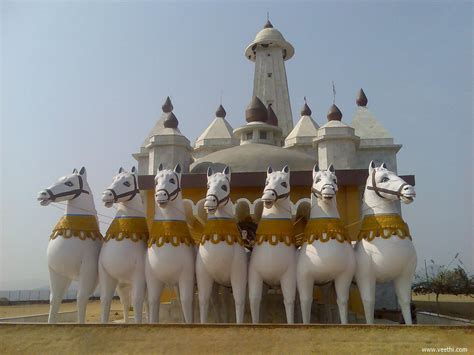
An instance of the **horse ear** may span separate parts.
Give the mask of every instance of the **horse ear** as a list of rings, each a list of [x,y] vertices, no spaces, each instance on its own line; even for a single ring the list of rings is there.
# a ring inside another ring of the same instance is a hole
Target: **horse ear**
[[[76,168],[74,168],[72,172],[73,174],[77,174],[78,172]]]
[[[227,178],[230,182],[231,177],[231,173],[230,168],[229,166],[226,166],[223,171],[223,173]]]
[[[82,167],[79,172],[80,175],[85,176],[86,176],[86,168],[84,167]]]
[[[387,166],[385,162],[383,162],[380,167],[384,169],[387,169],[388,170]]]
[[[162,171],[163,169],[163,165],[164,164],[160,163],[158,169],[158,171]]]
[[[335,171],[334,166],[331,164],[330,164],[327,170],[331,172],[332,173],[336,172]]]
[[[209,166],[207,170],[207,177],[209,177],[213,175],[214,173],[213,169]]]
[[[282,170],[283,172],[288,174],[290,171],[289,167],[287,166],[289,165],[285,165]]]
[[[376,167],[374,161],[372,160],[369,164],[368,171],[369,169],[369,174],[371,174]]]
[[[271,174],[273,171],[272,167],[270,166],[268,166],[267,171],[267,175]]]
[[[178,174],[180,174],[182,170],[181,171],[181,167],[179,163],[177,164],[176,165],[174,169],[174,172]]]
[[[137,170],[136,172],[136,168],[134,165],[131,170],[132,174],[136,174]]]
[[[120,167],[118,172],[119,174],[123,172],[124,172],[124,168],[122,167]]]

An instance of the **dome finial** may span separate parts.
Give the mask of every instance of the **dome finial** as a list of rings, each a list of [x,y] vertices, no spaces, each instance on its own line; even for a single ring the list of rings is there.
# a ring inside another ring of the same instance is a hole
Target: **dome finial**
[[[328,121],[335,121],[333,120],[341,121],[343,116],[341,111],[339,109],[334,103],[330,108],[328,112],[327,117]]]
[[[179,123],[176,117],[173,112],[169,112],[167,117],[163,122],[163,126],[166,128],[172,128],[176,129],[177,128]]]
[[[278,126],[278,119],[275,113],[272,108],[272,104],[270,103],[267,108],[268,115],[267,116],[267,123],[274,126]]]
[[[362,88],[361,88],[358,93],[358,95],[356,99],[356,104],[361,107],[366,107],[368,103],[368,100],[365,94],[365,93]]]
[[[223,106],[222,105],[221,103],[217,110],[215,114],[216,114],[216,117],[223,118],[227,117],[226,116],[226,112]]]
[[[266,28],[273,28],[273,26],[269,19],[269,13],[267,10],[267,20],[264,26],[264,30]]]
[[[265,106],[260,99],[256,96],[255,95],[252,99],[245,112],[246,120],[248,122],[266,122],[267,120],[267,110]]]
[[[162,106],[162,109],[164,113],[168,113],[172,112],[173,108],[170,97],[168,96],[165,102]]]
[[[312,112],[310,108],[307,104],[307,100],[305,95],[304,100],[304,105],[300,112],[301,116],[311,116]]]

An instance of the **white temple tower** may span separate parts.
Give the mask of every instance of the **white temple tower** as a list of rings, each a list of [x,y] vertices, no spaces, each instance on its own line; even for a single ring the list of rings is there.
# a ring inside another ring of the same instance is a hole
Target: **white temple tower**
[[[293,57],[294,53],[294,49],[292,45],[284,39],[283,36],[268,20],[264,27],[256,36],[253,42],[249,44],[245,51],[245,56],[250,60],[255,62],[255,69],[253,91],[253,96],[259,98],[266,106],[270,105],[278,118],[279,127],[282,129],[283,137],[286,137],[293,128],[293,123],[286,72],[284,61]]]

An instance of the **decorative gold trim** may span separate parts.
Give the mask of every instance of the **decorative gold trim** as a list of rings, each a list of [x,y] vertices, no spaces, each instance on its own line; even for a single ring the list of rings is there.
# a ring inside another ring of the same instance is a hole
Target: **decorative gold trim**
[[[149,234],[147,225],[145,217],[120,217],[118,218],[114,218],[107,231],[105,237],[105,243],[112,239],[117,241],[121,241],[124,239],[128,239],[134,242],[145,241],[143,242],[147,243]]]
[[[228,245],[232,245],[236,243],[244,247],[244,243],[241,237],[241,234],[238,228],[235,220],[231,219],[208,219],[204,227],[203,235],[200,242],[201,244],[205,244],[206,241],[211,241],[214,245],[225,241]]]
[[[148,241],[148,249],[154,245],[160,247],[168,243],[176,247],[183,244],[190,246],[195,244],[193,239],[189,231],[186,221],[159,221],[155,220],[153,222]]]
[[[260,245],[264,242],[268,242],[269,244],[274,246],[282,242],[289,246],[295,244],[295,239],[293,231],[293,224],[292,220],[288,219],[262,219],[259,224],[256,233],[256,237],[255,244]]]
[[[98,222],[96,216],[88,215],[64,215],[58,222],[54,228],[50,236],[50,240],[55,240],[59,235],[67,239],[73,237],[77,237],[82,240],[90,239],[94,240],[104,240],[101,234],[98,226]]]
[[[347,241],[349,242],[344,228],[339,218],[316,218],[314,219],[310,219],[306,225],[304,232],[303,239],[303,243],[305,242],[311,245],[314,241],[318,240],[323,243],[327,242],[330,240],[335,240],[341,243]]]
[[[369,215],[365,216],[362,222],[362,226],[358,236],[359,241],[363,239],[370,241],[374,240],[377,237],[381,237],[385,239],[388,239],[395,235],[401,239],[408,238],[412,240],[408,226],[398,214],[386,214],[382,215]]]

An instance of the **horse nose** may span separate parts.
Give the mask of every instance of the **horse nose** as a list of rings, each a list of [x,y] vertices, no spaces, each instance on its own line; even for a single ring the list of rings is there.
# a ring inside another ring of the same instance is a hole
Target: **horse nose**
[[[112,192],[110,191],[104,191],[103,193],[103,197],[112,197]]]
[[[412,191],[413,189],[414,188],[410,185],[405,185],[402,190],[402,191],[406,192],[408,191]]]

